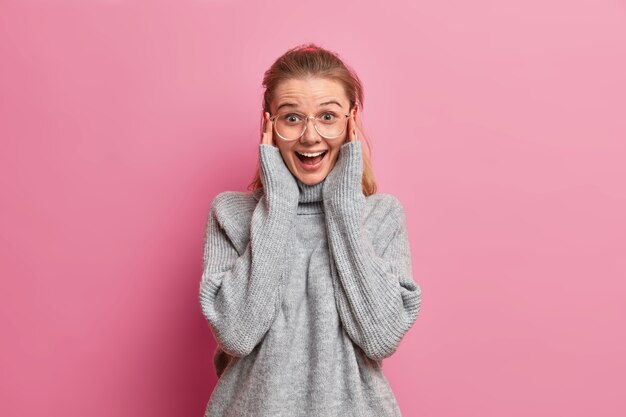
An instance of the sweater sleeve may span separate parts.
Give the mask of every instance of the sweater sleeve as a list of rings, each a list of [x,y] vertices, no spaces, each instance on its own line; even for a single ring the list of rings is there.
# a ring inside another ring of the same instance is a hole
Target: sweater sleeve
[[[421,289],[412,277],[411,257],[403,207],[395,197],[387,194],[367,216],[367,221],[376,223],[372,242],[365,230],[365,208],[366,200],[361,188],[362,164],[360,142],[348,142],[341,147],[339,159],[324,183],[324,201],[330,250],[333,260],[335,295],[339,316],[348,335],[364,352],[371,359],[380,360],[390,356],[396,351],[402,339],[416,320],[421,302]]]
[[[296,182],[284,163],[277,148],[271,145],[261,144],[259,149],[261,177],[264,187],[264,192],[253,211],[250,226],[250,238],[244,250],[240,254],[226,231],[237,230],[228,223],[237,221],[237,207],[232,207],[236,202],[232,199],[222,199],[218,197],[213,201],[205,231],[203,270],[199,295],[202,311],[209,323],[215,338],[222,350],[231,355],[239,357],[249,354],[266,334],[275,318],[280,304],[286,266],[286,252],[290,229],[295,219],[299,195]],[[236,213],[229,217],[226,213]]]

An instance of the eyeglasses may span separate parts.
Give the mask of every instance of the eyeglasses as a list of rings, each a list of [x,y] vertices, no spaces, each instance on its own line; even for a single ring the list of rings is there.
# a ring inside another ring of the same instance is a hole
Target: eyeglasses
[[[323,137],[327,139],[334,139],[340,137],[345,131],[349,114],[341,114],[330,111],[324,111],[315,116],[306,116],[300,113],[294,112],[290,112],[280,113],[269,118],[274,124],[278,136],[287,141],[293,141],[299,139],[304,133],[308,125],[308,119],[313,119],[313,124],[316,131]]]

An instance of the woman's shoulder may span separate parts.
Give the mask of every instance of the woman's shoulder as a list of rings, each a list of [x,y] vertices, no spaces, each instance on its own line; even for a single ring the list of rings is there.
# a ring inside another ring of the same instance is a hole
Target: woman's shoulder
[[[378,192],[366,197],[366,201],[367,213],[366,217],[372,221],[393,220],[397,222],[405,222],[405,212],[404,207],[399,198],[392,194]]]
[[[392,210],[402,212],[404,211],[404,207],[399,198],[392,194],[388,193],[378,192],[366,197],[367,205],[371,208],[369,209],[379,211]]]
[[[253,213],[258,203],[261,192],[258,190],[245,192],[237,191],[225,191],[216,195],[212,201],[209,216],[210,221],[214,221],[218,223],[220,227],[213,230],[219,230],[226,235],[237,249],[239,253],[243,253],[247,242],[249,238],[250,226]]]
[[[236,216],[241,215],[247,212],[252,212],[256,206],[262,194],[262,190],[258,189],[251,191],[223,191],[216,195],[212,201],[211,205],[211,209],[216,215],[227,216]]]

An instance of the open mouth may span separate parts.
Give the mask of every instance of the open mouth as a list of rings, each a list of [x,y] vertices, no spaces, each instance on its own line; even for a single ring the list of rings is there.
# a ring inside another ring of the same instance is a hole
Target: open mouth
[[[302,153],[296,152],[298,159],[305,165],[309,165],[314,166],[321,162],[327,153],[329,151],[325,150],[326,151],[307,153],[309,152]]]

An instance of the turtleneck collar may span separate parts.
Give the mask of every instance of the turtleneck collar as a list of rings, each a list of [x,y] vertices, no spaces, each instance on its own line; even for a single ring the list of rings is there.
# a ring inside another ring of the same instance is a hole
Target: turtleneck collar
[[[323,189],[324,181],[314,185],[309,185],[305,184],[296,177],[296,181],[300,192],[299,196],[298,213],[301,214],[306,214],[321,213],[324,211],[323,204],[323,197],[322,193]]]

